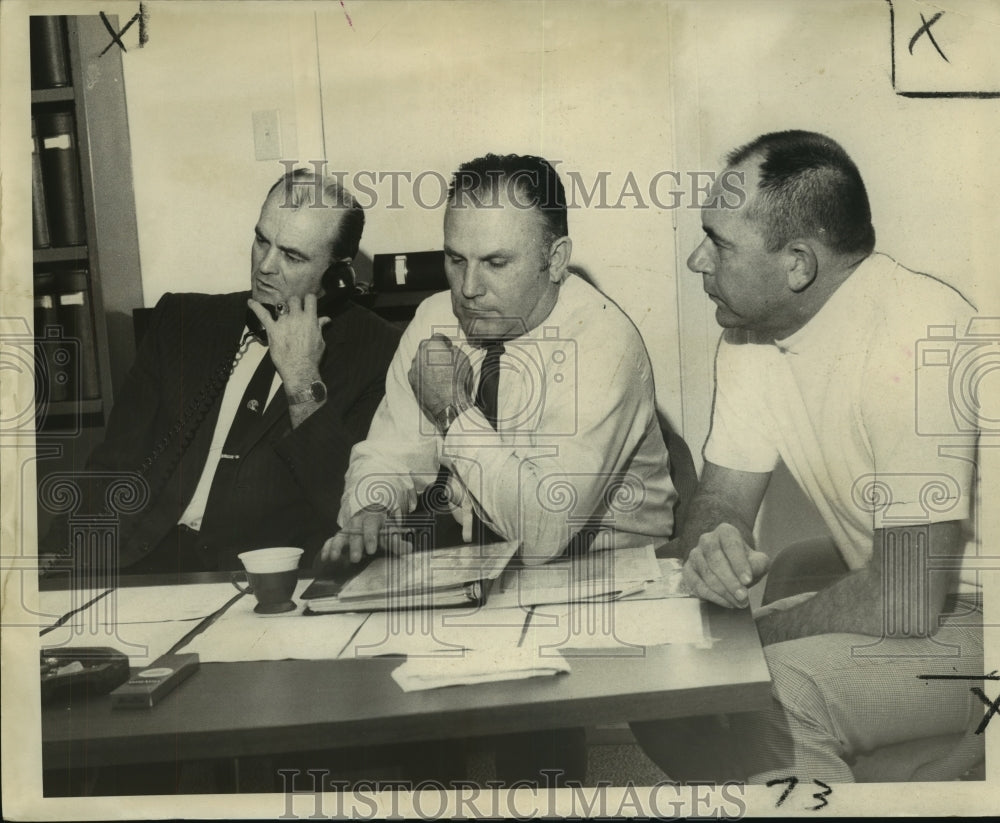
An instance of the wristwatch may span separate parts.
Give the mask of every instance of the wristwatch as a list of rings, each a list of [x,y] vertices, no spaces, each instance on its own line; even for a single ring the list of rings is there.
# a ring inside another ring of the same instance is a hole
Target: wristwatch
[[[311,401],[318,402],[324,402],[327,398],[327,389],[323,380],[316,380],[311,382],[308,389],[295,392],[286,392],[289,405],[295,405]]]

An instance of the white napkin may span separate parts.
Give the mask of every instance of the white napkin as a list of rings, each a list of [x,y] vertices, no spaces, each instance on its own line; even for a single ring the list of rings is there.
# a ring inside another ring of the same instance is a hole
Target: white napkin
[[[544,657],[540,656],[536,648],[509,647],[500,649],[466,650],[462,655],[453,657],[431,656],[411,658],[391,672],[393,679],[406,692],[451,686],[494,682],[555,674],[570,671],[569,663],[559,655],[550,652]]]

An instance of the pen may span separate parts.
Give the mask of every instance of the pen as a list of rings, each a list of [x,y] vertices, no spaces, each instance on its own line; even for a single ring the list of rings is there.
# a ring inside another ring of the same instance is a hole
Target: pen
[[[589,602],[600,601],[614,601],[619,600],[640,592],[646,588],[646,581],[641,581],[619,589],[583,598],[582,599]]]

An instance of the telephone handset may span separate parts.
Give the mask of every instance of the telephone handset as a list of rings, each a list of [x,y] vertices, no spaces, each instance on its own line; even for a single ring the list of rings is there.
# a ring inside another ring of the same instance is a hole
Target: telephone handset
[[[248,307],[247,309],[245,323],[248,331],[265,344],[267,343],[267,336],[266,331],[262,323],[253,310]],[[276,306],[268,303],[261,304],[270,314],[272,319],[276,320],[278,316],[278,310]]]
[[[321,282],[324,289],[324,295],[317,300],[317,317],[331,316],[347,296],[354,292],[353,271],[348,261],[338,261],[329,266],[323,276]],[[248,308],[245,322],[248,330],[266,344],[267,340],[266,331],[256,314]],[[275,321],[278,317],[278,310],[276,306],[268,303],[261,303]]]

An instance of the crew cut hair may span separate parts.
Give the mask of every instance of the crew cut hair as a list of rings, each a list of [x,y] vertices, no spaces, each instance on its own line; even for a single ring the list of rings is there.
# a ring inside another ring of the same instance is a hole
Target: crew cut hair
[[[730,168],[759,158],[759,186],[747,206],[747,218],[760,225],[768,251],[776,252],[792,239],[799,237],[817,239],[838,254],[870,254],[876,244],[868,197],[862,178],[854,162],[837,142],[823,134],[800,130],[790,130],[765,134],[731,152],[726,159]]]
[[[531,155],[499,155],[490,153],[461,165],[452,177],[448,192],[448,202],[453,207],[463,207],[467,200],[478,206],[490,204],[499,206],[498,198],[501,191],[505,193],[509,203],[517,207],[537,209],[543,218],[549,241],[568,235],[567,201],[563,184],[553,165],[543,158]]]

